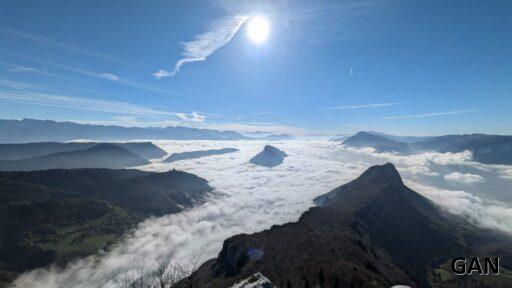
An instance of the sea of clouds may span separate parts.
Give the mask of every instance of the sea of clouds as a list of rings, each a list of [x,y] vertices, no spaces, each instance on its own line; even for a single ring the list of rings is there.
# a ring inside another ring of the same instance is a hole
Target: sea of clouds
[[[321,140],[296,140],[270,143],[289,154],[282,165],[271,168],[261,167],[248,163],[249,159],[260,151],[266,143],[259,141],[157,141],[158,145],[170,153],[188,151],[226,148],[230,147],[240,149],[234,153],[167,163],[156,162],[139,168],[152,171],[183,170],[207,179],[215,189],[204,204],[178,214],[149,219],[141,223],[136,230],[129,233],[124,241],[109,251],[73,262],[64,269],[54,267],[34,270],[20,276],[14,283],[13,287],[111,287],[119,273],[134,263],[143,263],[149,269],[168,256],[181,263],[198,263],[216,256],[222,247],[223,240],[235,234],[257,232],[275,225],[297,220],[299,216],[311,206],[314,198],[354,179],[372,165],[392,162],[400,172],[407,186],[430,199],[448,212],[466,217],[476,224],[512,234],[512,166],[487,165],[473,162],[471,153],[467,151],[460,153],[440,153],[430,152],[407,156],[402,156],[389,153],[377,153],[372,149],[356,149],[342,146],[338,143]]]

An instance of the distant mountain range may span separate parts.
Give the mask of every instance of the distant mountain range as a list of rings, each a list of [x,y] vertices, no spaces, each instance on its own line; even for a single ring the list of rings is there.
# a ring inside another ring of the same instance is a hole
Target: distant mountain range
[[[287,154],[277,148],[270,145],[266,145],[262,151],[253,157],[251,158],[249,162],[257,165],[269,167],[272,167],[280,165],[283,161],[286,156],[287,158]]]
[[[47,155],[24,159],[14,160],[0,160],[0,171],[29,171],[34,170],[57,169],[95,168],[110,168],[114,169],[132,167],[149,164],[150,162],[144,158],[118,145],[106,143],[100,143],[86,149],[55,153]]]
[[[103,141],[121,141],[141,139],[154,140],[160,139],[165,140],[175,139],[178,140],[231,140],[252,139],[233,131],[221,131],[183,127],[179,126],[162,128],[154,127],[143,128],[137,127],[127,127],[108,125],[97,125],[81,124],[70,122],[59,122],[48,120],[42,120],[24,119],[22,120],[0,120],[0,143],[14,143],[45,142],[49,141],[62,142],[80,139]]]
[[[379,152],[394,152],[404,154],[409,154],[427,151],[448,152],[461,152],[469,149],[473,154],[473,159],[478,162],[489,164],[493,164],[512,165],[512,136],[477,134],[451,135],[428,137],[409,137],[393,136],[385,134],[373,132],[359,132],[343,142],[343,145],[354,147],[371,147],[375,149]]]
[[[58,170],[33,171],[31,172],[0,172],[0,287],[3,281],[11,280],[18,274],[26,270],[53,264],[62,265],[72,259],[96,253],[101,249],[106,249],[118,240],[128,230],[144,219],[152,215],[157,216],[176,213],[203,201],[203,198],[211,189],[206,180],[191,174],[174,170],[162,173],[146,172],[134,170],[86,169]]]
[[[358,178],[316,199],[319,206],[311,208],[301,216],[297,222],[274,226],[267,230],[253,234],[236,235],[226,240],[217,258],[206,262],[191,276],[199,286],[215,288],[234,287],[244,278],[265,283],[267,278],[276,287],[389,287],[399,284],[415,287],[509,287],[509,271],[512,267],[511,263],[502,262],[500,276],[474,276],[456,277],[449,268],[453,257],[475,256],[499,256],[505,259],[512,257],[512,240],[509,236],[478,228],[461,218],[447,214],[436,207],[427,199],[405,186],[394,166],[389,164],[371,167]]]
[[[336,142],[341,142],[351,137],[353,135],[349,134],[337,134],[335,135],[329,139],[329,141]]]
[[[294,139],[296,138],[292,135],[288,134],[275,134],[268,132],[261,131],[257,131],[253,132],[248,132],[243,134],[249,138],[253,138],[257,140],[267,140],[271,141],[290,140]]]
[[[219,155],[237,152],[239,150],[235,148],[224,148],[220,149],[201,150],[197,151],[188,151],[184,152],[172,153],[169,157],[164,160],[164,162],[169,163],[182,160],[193,159],[198,158],[215,155]]]
[[[435,138],[435,136],[399,136],[382,133],[373,131],[368,131],[368,133],[376,135],[385,137],[386,138],[400,142],[410,143],[414,143],[426,141]]]
[[[288,134],[271,134],[273,135],[268,135],[264,137],[260,138],[263,140],[274,141],[291,140],[295,139],[296,138],[292,135]]]
[[[343,141],[342,143],[347,146],[359,148],[370,147],[374,148],[380,152],[388,152],[409,153],[412,151],[407,143],[401,142],[382,136],[367,132],[359,132],[353,136]]]
[[[254,136],[246,136],[234,131],[222,131],[207,129],[202,129],[179,126],[157,127],[127,127],[111,125],[100,125],[82,124],[71,122],[58,122],[50,120],[44,120],[24,119],[22,120],[0,120],[0,143],[20,143],[43,142],[62,142],[79,140],[106,141],[155,140],[267,140],[271,141],[282,140],[289,140],[294,139],[294,136],[287,134],[275,134],[259,132],[255,133]]]

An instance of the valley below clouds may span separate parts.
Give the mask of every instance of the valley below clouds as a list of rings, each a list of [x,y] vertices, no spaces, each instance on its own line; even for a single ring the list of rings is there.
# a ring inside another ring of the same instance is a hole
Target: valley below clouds
[[[225,239],[235,234],[257,232],[275,225],[297,220],[302,213],[312,206],[314,198],[356,178],[370,166],[391,162],[397,167],[407,186],[428,198],[448,212],[465,217],[479,226],[495,229],[512,234],[512,170],[510,166],[490,165],[473,162],[471,152],[451,153],[428,152],[407,156],[376,152],[368,147],[360,149],[344,147],[338,143],[321,140],[296,140],[270,143],[288,154],[281,165],[272,168],[262,167],[249,163],[250,158],[260,152],[267,142],[259,141],[156,141],[155,143],[169,153],[212,149],[235,148],[240,151],[228,154],[164,163],[159,160],[137,168],[150,171],[183,170],[207,179],[214,190],[205,203],[180,213],[147,220],[139,224],[137,229],[126,235],[125,240],[109,250],[71,263],[65,268],[54,267],[36,270],[23,274],[13,283],[13,287],[113,287],[118,273],[142,264],[149,270],[160,261],[171,256],[174,261],[188,265],[200,264],[205,260],[215,257],[220,250]]]

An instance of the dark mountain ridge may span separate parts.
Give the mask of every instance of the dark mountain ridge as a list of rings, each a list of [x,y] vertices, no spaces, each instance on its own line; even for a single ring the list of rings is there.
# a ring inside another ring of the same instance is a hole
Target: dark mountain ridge
[[[32,158],[52,154],[63,152],[69,152],[79,150],[84,150],[102,143],[96,142],[70,142],[66,143],[54,142],[40,142],[36,143],[3,144],[0,144],[0,160],[16,160]],[[128,142],[124,143],[106,143],[111,144],[121,147],[146,159],[153,159],[165,156],[167,153],[157,146],[150,142]]]
[[[117,145],[105,143],[100,143],[86,149],[66,152],[62,152],[48,155],[25,159],[15,160],[0,160],[0,171],[29,171],[34,170],[57,169],[97,168],[113,168],[111,169],[132,167],[149,164],[149,161],[130,151]]]
[[[53,264],[62,265],[73,259],[96,253],[101,249],[106,249],[120,239],[124,233],[149,216],[159,216],[179,212],[186,208],[202,202],[205,196],[211,189],[206,180],[191,174],[175,170],[159,173],[134,170],[91,169],[75,169],[65,170],[58,169],[30,172],[0,172],[0,283],[12,281],[16,275],[26,270]]]
[[[249,162],[258,165],[268,167],[272,167],[280,165],[284,160],[284,158],[288,156],[285,152],[282,151],[277,148],[270,145],[265,145],[264,150],[259,153],[253,157],[251,158]]]
[[[380,136],[393,140],[406,143],[414,143],[426,141],[433,139],[436,136],[400,136],[392,135],[384,133],[372,131],[368,131],[368,133]]]
[[[432,150],[442,152],[450,152],[454,153],[468,150],[473,152],[473,159],[478,162],[489,164],[495,164],[512,165],[512,136],[477,134],[465,134],[463,135],[452,135],[440,136],[424,142],[415,143],[413,147],[418,150]]]
[[[493,164],[512,165],[512,136],[477,134],[451,135],[429,137],[421,141],[410,143],[402,142],[389,138],[391,136],[384,134],[375,134],[375,132],[359,132],[343,142],[343,145],[360,148],[363,147],[370,147],[374,148],[379,152],[394,152],[402,154],[406,154],[417,153],[426,151],[449,152],[455,153],[470,150],[473,154],[473,159],[478,162],[489,164]]]
[[[344,145],[358,148],[371,147],[375,149],[380,152],[386,152],[409,153],[411,148],[405,143],[390,139],[382,136],[367,132],[359,132],[347,139],[342,142]]]
[[[235,148],[223,148],[221,149],[211,149],[207,150],[191,151],[172,153],[169,157],[164,160],[164,162],[169,163],[171,163],[177,161],[189,159],[193,159],[210,156],[215,155],[219,155],[237,152],[239,150]]]
[[[492,283],[488,287],[506,287],[507,277],[494,276],[485,279],[475,276],[469,280],[450,276],[451,271],[446,271],[446,266],[453,257],[476,255],[512,255],[511,239],[507,236],[475,227],[464,220],[444,213],[428,200],[405,186],[393,165],[389,164],[372,167],[355,180],[337,188],[316,200],[321,206],[311,208],[296,222],[275,226],[259,233],[237,235],[225,240],[223,247],[217,258],[204,263],[192,277],[204,287],[226,287],[260,272],[277,287],[389,287],[400,284],[416,287],[451,287],[460,285],[461,281],[473,281],[480,284]],[[251,259],[254,248],[262,253],[261,259]],[[439,275],[441,270],[449,276],[444,278]]]

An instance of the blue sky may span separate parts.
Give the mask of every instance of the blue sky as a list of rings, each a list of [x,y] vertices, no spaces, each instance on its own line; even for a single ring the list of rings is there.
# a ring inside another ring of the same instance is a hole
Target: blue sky
[[[511,1],[165,1],[14,1],[0,0],[0,119],[29,118],[140,126],[181,125],[243,131],[265,131],[304,134],[325,134],[372,130],[404,135],[423,135],[478,132],[512,134],[512,36]],[[252,15],[268,20],[270,31],[266,41],[256,44],[248,38],[247,28]],[[185,63],[175,70],[178,61]]]

